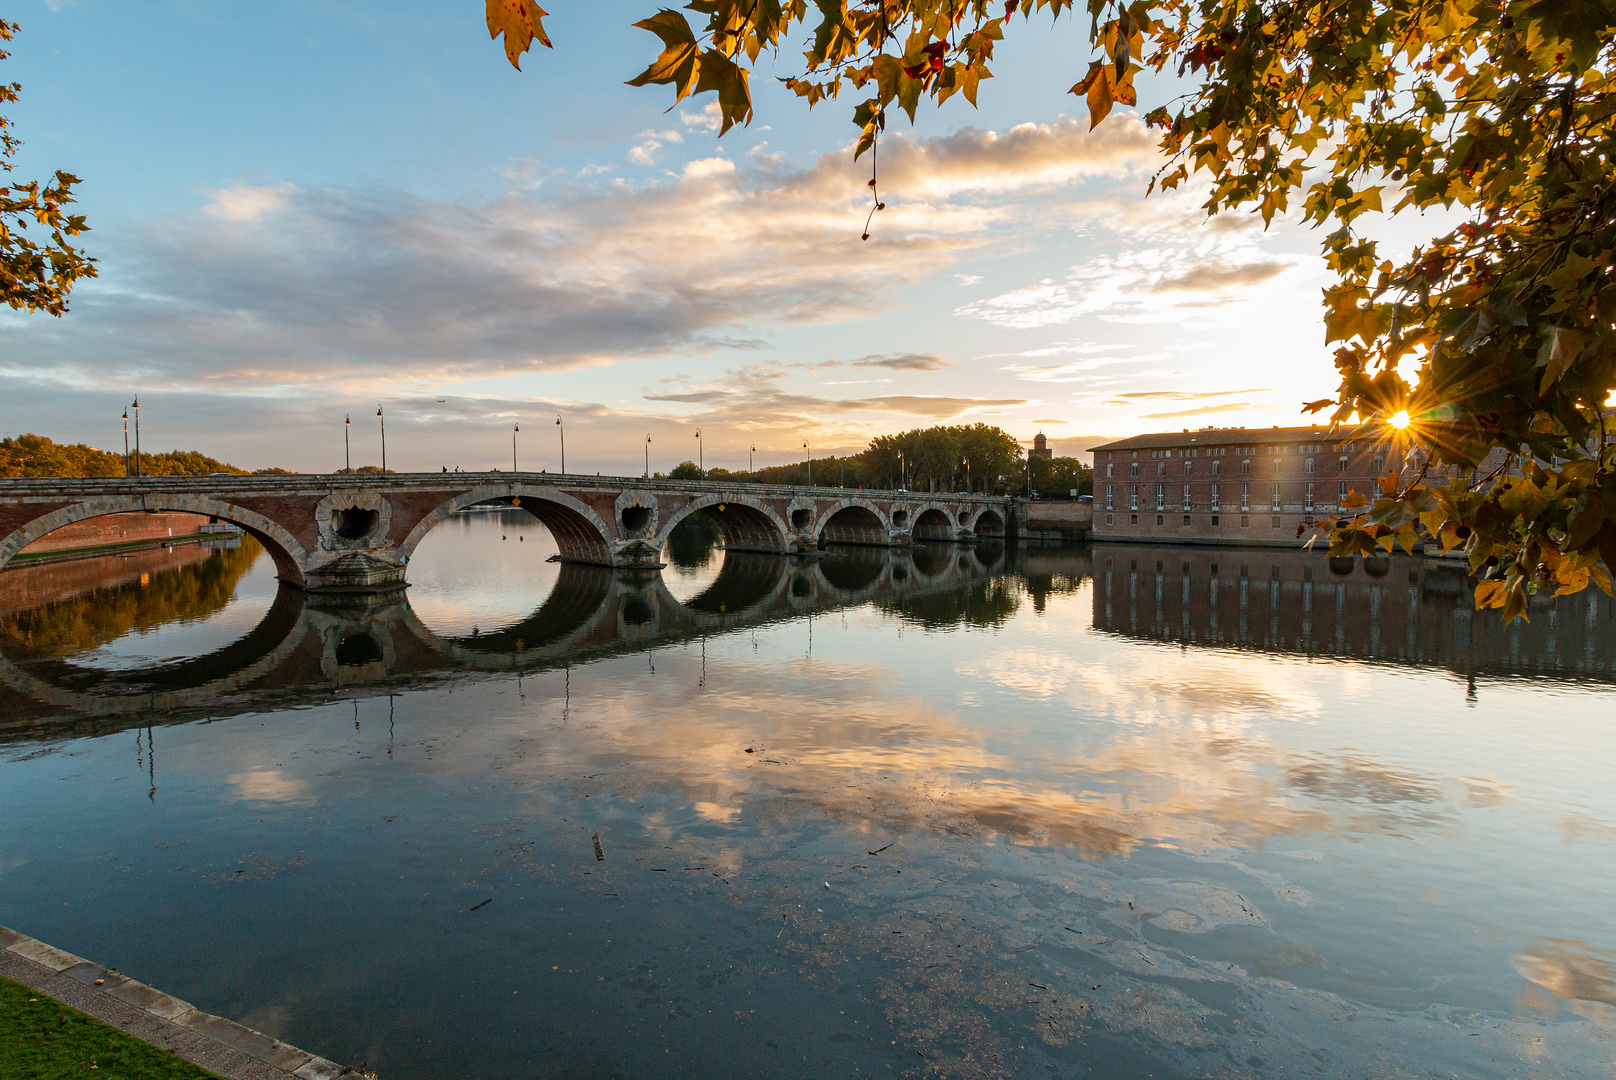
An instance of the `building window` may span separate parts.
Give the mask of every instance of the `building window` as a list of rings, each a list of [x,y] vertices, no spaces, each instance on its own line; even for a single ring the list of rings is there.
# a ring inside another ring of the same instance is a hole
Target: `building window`
[[[1311,513],[1314,509],[1314,487],[1313,483],[1309,482],[1306,487],[1304,510]]]
[[[1249,517],[1245,515],[1242,515],[1240,521],[1240,528],[1249,528]]]
[[[1183,525],[1188,528],[1191,524],[1191,514],[1183,514]]]
[[[1272,528],[1279,528],[1281,523],[1281,519],[1278,515],[1274,515],[1272,519]]]
[[[1131,514],[1130,517],[1130,524],[1137,525],[1138,521],[1138,517],[1137,514]]]
[[[1240,471],[1241,475],[1249,475],[1251,471],[1251,462],[1249,459],[1241,460],[1240,467]]]
[[[1338,504],[1345,501],[1349,494],[1349,489],[1346,481],[1341,481],[1338,485]]]
[[[1106,467],[1106,477],[1109,479],[1114,478],[1114,463],[1108,463]]]
[[[1220,509],[1220,491],[1218,483],[1211,486],[1211,507],[1214,512]]]
[[[1280,509],[1281,505],[1281,491],[1280,486],[1277,482],[1273,487],[1272,508],[1276,510]]]
[[[1107,484],[1105,491],[1105,509],[1109,511],[1114,509],[1113,491],[1113,485]]]
[[[1249,510],[1250,488],[1250,483],[1245,483],[1241,485],[1241,510]]]
[[[1105,522],[1108,525],[1114,525],[1114,515],[1107,512]]]
[[[1130,510],[1138,510],[1138,487],[1136,484],[1131,486],[1130,495]]]
[[[1348,457],[1343,455],[1338,460],[1339,469],[1337,470],[1341,473],[1345,473],[1348,471],[1349,461]]]
[[[1191,492],[1191,485],[1187,484],[1183,485],[1182,505],[1183,509],[1188,510],[1192,509],[1193,503]]]
[[[1315,473],[1315,463],[1314,458],[1308,457],[1305,462],[1304,472],[1310,475]]]
[[[1373,459],[1373,472],[1377,477],[1385,473],[1385,458],[1382,456],[1378,456]]]
[[[1215,514],[1211,516],[1211,526],[1215,528],[1219,526],[1219,515]]]
[[[1156,507],[1158,511],[1164,509],[1165,496],[1163,484],[1156,484]]]
[[[1211,467],[1212,475],[1216,476],[1220,475],[1220,470],[1221,462],[1214,460]]]
[[[1133,479],[1137,479],[1139,475],[1139,469],[1137,461],[1131,463],[1131,476]]]
[[[1164,515],[1158,513],[1157,518],[1157,525],[1160,526],[1164,524]]]
[[[1159,478],[1165,475],[1165,461],[1158,461],[1156,474]]]
[[[1184,462],[1184,472],[1186,476],[1191,475],[1193,471],[1193,463],[1187,459]]]
[[[1281,474],[1281,466],[1282,464],[1280,460],[1276,458],[1273,462],[1273,470],[1275,477]]]

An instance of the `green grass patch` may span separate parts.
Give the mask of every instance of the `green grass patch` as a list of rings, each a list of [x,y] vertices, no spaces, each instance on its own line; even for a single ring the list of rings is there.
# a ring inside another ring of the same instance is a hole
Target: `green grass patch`
[[[21,984],[0,977],[0,1080],[57,1080],[70,1077],[103,1080],[220,1080],[214,1075],[167,1051],[135,1038]]]

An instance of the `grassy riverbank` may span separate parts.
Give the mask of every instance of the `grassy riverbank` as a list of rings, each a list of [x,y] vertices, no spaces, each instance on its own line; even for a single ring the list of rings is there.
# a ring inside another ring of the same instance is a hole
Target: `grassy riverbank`
[[[21,984],[0,977],[0,1076],[7,1080],[57,1080],[69,1077],[103,1077],[109,1080],[219,1080],[212,1074],[165,1050],[140,1041]]]

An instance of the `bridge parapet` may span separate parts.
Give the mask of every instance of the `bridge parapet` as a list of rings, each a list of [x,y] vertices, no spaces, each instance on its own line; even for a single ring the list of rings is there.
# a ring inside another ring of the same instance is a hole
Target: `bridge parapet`
[[[31,542],[68,523],[109,514],[168,511],[193,512],[236,524],[259,539],[274,557],[281,580],[310,591],[371,591],[405,583],[409,559],[431,528],[466,507],[495,502],[523,508],[541,520],[554,535],[564,561],[622,568],[657,568],[668,533],[689,514],[704,513],[717,523],[727,549],[782,554],[803,553],[825,542],[899,547],[920,539],[948,541],[1003,536],[1009,516],[1009,499],[994,496],[491,471],[487,473],[337,474],[115,478],[0,478],[0,567]]]

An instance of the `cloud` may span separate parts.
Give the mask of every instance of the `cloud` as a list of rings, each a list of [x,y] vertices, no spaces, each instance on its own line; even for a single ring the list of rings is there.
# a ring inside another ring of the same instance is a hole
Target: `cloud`
[[[872,355],[848,362],[851,367],[876,367],[890,370],[911,371],[932,371],[951,366],[951,362],[934,354],[910,354]]]
[[[1238,395],[1270,392],[1274,388],[1251,388],[1238,390],[1201,392],[1189,391],[1145,391],[1121,393],[1114,396],[1125,403],[1129,400],[1150,400],[1185,401],[1204,400]]]
[[[981,283],[984,279],[983,275],[965,274],[962,273],[953,275],[960,287],[966,287],[972,286]]]
[[[1006,193],[1065,185],[1081,179],[1101,176],[1124,177],[1153,170],[1161,161],[1156,139],[1136,115],[1119,114],[1116,120],[1090,132],[1086,122],[1063,117],[1049,124],[1024,123],[1002,133],[967,126],[945,137],[917,140],[895,137],[882,143],[881,181],[883,194],[900,195],[907,199],[948,197],[963,193]]]
[[[214,191],[212,201],[203,207],[203,213],[216,220],[232,222],[254,222],[281,210],[298,189],[289,182],[259,186],[237,185]]]
[[[1201,319],[1229,321],[1241,302],[1272,302],[1271,289],[1287,287],[1282,279],[1298,278],[1311,271],[1317,262],[1269,253],[1263,246],[1275,240],[1246,215],[1224,214],[1208,219],[1203,208],[1204,192],[1196,189],[1158,193],[1149,198],[1111,196],[1067,205],[1063,210],[1077,220],[1076,231],[1090,240],[1096,250],[1081,263],[1070,267],[1062,280],[1046,278],[958,307],[954,314],[1007,328],[1030,329],[1066,325],[1089,317],[1111,322],[1181,322],[1187,311],[1204,312]]]
[[[718,131],[722,123],[722,112],[718,102],[714,100],[708,102],[698,114],[682,110],[680,114],[681,121],[685,126],[702,128],[714,132]]]
[[[829,398],[786,391],[778,384],[788,375],[785,367],[777,365],[753,365],[731,372],[721,385],[694,388],[674,393],[645,395],[646,401],[703,405],[709,407],[690,419],[713,424],[730,423],[743,428],[760,428],[785,424],[812,425],[824,419],[854,413],[918,416],[939,420],[954,418],[970,411],[1027,405],[1027,399],[1000,399],[939,395],[887,395],[864,398]]]
[[[1252,402],[1233,402],[1223,404],[1206,406],[1187,410],[1149,414],[1143,414],[1140,419],[1163,419],[1185,417],[1217,413],[1257,407]]]
[[[1154,283],[1151,288],[1157,292],[1184,291],[1218,291],[1247,288],[1260,284],[1275,277],[1289,268],[1290,264],[1279,260],[1270,260],[1239,264],[1216,260],[1212,260],[1192,267],[1177,275],[1164,278]]]
[[[216,192],[205,210],[103,238],[103,278],[77,291],[73,320],[23,319],[9,339],[5,367],[68,385],[137,379],[145,386],[278,394],[305,387],[484,377],[756,344],[771,329],[868,317],[889,307],[892,289],[930,276],[992,240],[997,211],[974,205],[889,204],[880,236],[861,244],[863,173],[839,151],[793,173],[745,166],[718,157],[690,161],[679,175],[638,189],[622,185],[514,190],[482,203],[452,204],[389,191],[309,190],[288,184],[232,187]],[[889,156],[899,160],[924,146],[913,141]]]

